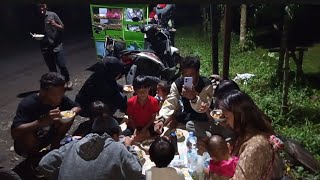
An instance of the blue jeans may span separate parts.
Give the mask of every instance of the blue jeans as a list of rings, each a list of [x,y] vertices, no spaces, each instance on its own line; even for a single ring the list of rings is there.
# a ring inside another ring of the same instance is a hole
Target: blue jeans
[[[57,67],[55,66],[58,66],[60,70],[60,73],[65,77],[65,81],[68,82],[70,79],[68,70],[66,66],[66,59],[65,61],[63,50],[57,52],[53,52],[53,50],[45,50],[47,51],[42,51],[42,54],[46,63],[48,67],[50,72],[57,72]]]

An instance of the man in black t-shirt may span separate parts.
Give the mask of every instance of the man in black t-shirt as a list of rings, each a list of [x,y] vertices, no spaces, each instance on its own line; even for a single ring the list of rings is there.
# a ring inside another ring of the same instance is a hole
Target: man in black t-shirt
[[[50,72],[42,76],[40,82],[40,90],[39,94],[33,94],[28,96],[21,101],[17,109],[11,128],[11,134],[14,141],[14,148],[17,154],[26,157],[30,155],[37,155],[41,149],[51,144],[51,149],[59,147],[61,141],[71,126],[74,120],[64,123],[60,121],[61,117],[60,111],[71,110],[75,112],[76,114],[80,112],[80,107],[74,102],[64,95],[65,91],[65,81],[63,76],[58,73]]]

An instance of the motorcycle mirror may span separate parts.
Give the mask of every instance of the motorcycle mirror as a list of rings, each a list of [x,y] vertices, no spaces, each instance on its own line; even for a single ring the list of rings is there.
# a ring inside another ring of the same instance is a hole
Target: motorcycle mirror
[[[93,28],[94,26],[94,31],[99,34],[101,33],[102,30],[103,32],[103,27],[96,25],[92,24]]]
[[[96,28],[95,31],[95,33],[100,34],[101,32],[102,31]]]
[[[139,26],[140,30],[142,33],[146,33],[145,26],[144,24],[143,24]]]
[[[141,19],[137,17],[133,17],[132,20],[134,22],[139,22],[140,20]]]

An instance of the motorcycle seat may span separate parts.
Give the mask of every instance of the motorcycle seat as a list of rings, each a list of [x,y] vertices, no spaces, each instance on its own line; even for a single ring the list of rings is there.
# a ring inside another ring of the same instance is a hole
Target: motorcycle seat
[[[155,53],[155,51],[151,50],[124,50],[120,52],[121,55],[131,53],[137,53],[144,52]]]

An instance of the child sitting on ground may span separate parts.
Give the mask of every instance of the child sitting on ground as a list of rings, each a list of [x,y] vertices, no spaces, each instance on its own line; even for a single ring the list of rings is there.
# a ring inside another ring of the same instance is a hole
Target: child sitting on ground
[[[170,92],[171,85],[166,81],[160,81],[157,85],[157,93],[155,97],[158,100],[160,108],[161,108],[161,107],[163,103],[167,98],[167,97]]]
[[[205,174],[213,179],[215,179],[219,177],[219,179],[228,179],[232,177],[233,177],[239,158],[234,156],[230,156],[230,149],[228,144],[222,137],[217,135],[213,135],[209,140],[207,146],[208,152],[212,159],[210,161],[209,165],[209,169],[205,170]]]
[[[121,133],[121,129],[118,122],[113,118],[109,116],[107,106],[103,103],[99,101],[97,101],[93,103],[93,111],[95,116],[92,118],[93,122],[91,130],[91,133],[96,133],[100,135],[101,136],[105,133],[106,133],[112,137],[115,141],[119,141],[119,137]]]
[[[160,108],[157,99],[149,95],[150,87],[151,89],[150,81],[147,77],[143,75],[139,75],[134,79],[133,83],[133,87],[136,95],[132,97],[128,100],[127,112],[128,118],[127,129],[122,134],[128,136],[135,133],[137,141],[142,141],[152,136],[158,135],[154,129],[154,123],[156,115]]]
[[[100,101],[96,101],[92,103],[91,107],[92,113],[92,115],[88,121],[81,123],[77,129],[73,134],[73,136],[75,136],[79,138],[85,136],[91,132],[92,132],[92,128],[94,125],[96,119],[102,119],[108,122],[113,125],[117,125],[119,126],[118,122],[111,116],[110,115],[110,111],[106,104]]]
[[[164,180],[162,179],[169,180],[183,180],[185,179],[183,174],[178,170],[173,167],[168,167],[168,166],[174,158],[175,152],[174,146],[167,138],[163,137],[159,137],[155,139],[155,140],[151,145],[149,151],[151,161],[155,162],[156,167],[152,167],[152,168],[146,171],[146,180]]]

